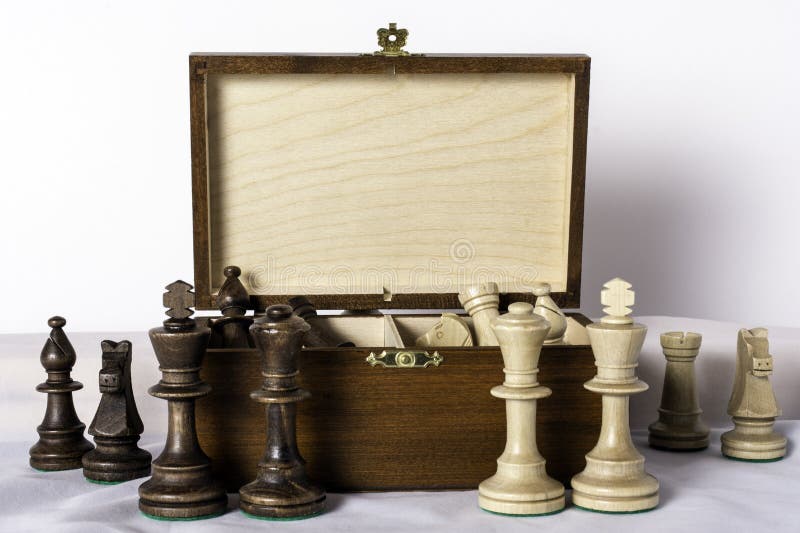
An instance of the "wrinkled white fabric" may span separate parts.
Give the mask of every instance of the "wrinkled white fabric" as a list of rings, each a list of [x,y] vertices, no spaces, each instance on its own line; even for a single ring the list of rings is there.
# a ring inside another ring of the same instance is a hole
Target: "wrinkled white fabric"
[[[640,361],[639,375],[652,389],[631,399],[631,418],[636,445],[646,458],[647,470],[661,482],[661,505],[652,512],[628,515],[610,515],[587,512],[570,506],[558,515],[533,518],[509,518],[482,512],[477,506],[477,491],[350,494],[328,494],[328,512],[314,519],[291,522],[272,522],[249,519],[237,511],[237,496],[231,495],[228,514],[211,520],[187,522],[163,522],[145,518],[137,510],[137,488],[143,479],[112,486],[86,483],[80,470],[42,474],[28,467],[28,449],[37,438],[35,429],[44,414],[45,398],[33,389],[45,378],[38,356],[47,334],[0,335],[0,484],[0,532],[48,531],[53,532],[118,531],[381,531],[503,531],[609,531],[800,532],[800,460],[793,451],[800,434],[800,328],[770,329],[771,352],[775,358],[774,386],[784,417],[775,426],[791,440],[788,457],[776,463],[750,463],[727,460],[720,455],[719,434],[731,426],[725,410],[732,383],[737,329],[758,326],[669,317],[638,317],[650,329]],[[714,428],[710,449],[697,453],[674,453],[652,450],[646,446],[646,425],[656,419],[664,365],[657,334],[671,330],[696,331],[705,335],[697,366],[699,398],[707,420]],[[156,457],[164,444],[166,404],[147,395],[145,390],[159,379],[158,367],[145,333],[73,333],[66,329],[79,356],[73,377],[87,386],[75,394],[77,412],[85,424],[90,422],[99,399],[96,382],[100,359],[99,340],[126,338],[134,342],[134,388],[146,430],[141,444]]]

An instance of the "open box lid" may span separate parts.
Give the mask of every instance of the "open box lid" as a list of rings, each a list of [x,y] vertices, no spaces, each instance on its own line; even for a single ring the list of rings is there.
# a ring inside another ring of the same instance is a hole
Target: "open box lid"
[[[500,303],[536,300],[530,292],[533,281],[550,282],[556,302],[564,308],[579,308],[590,58],[582,55],[419,55],[392,57],[369,55],[236,55],[192,54],[190,64],[195,283],[198,309],[212,309],[227,265],[238,265],[255,309],[287,301],[291,295],[306,295],[320,309],[459,309],[457,294],[461,286],[496,280],[503,295]]]

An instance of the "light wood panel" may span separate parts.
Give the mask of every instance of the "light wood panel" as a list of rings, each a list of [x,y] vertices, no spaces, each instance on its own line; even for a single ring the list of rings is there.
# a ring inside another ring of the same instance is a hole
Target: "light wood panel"
[[[498,281],[503,292],[526,292],[533,280],[550,282],[555,292],[566,290],[574,110],[574,74],[502,73],[498,74],[332,74],[208,75],[209,226],[212,287],[220,287],[224,265],[240,264],[246,286],[253,294],[383,294],[387,301],[396,293],[455,293],[460,285],[482,280]]]

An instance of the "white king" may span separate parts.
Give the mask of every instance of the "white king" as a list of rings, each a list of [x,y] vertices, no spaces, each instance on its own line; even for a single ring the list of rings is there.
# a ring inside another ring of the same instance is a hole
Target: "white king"
[[[617,278],[606,283],[601,293],[601,299],[606,315],[600,322],[588,325],[587,329],[597,368],[597,376],[583,385],[586,389],[602,395],[602,426],[598,443],[586,456],[586,469],[572,478],[573,503],[577,506],[596,511],[621,513],[643,511],[656,507],[659,500],[657,479],[645,472],[643,456],[636,450],[631,439],[629,421],[629,396],[647,390],[649,386],[636,377],[638,359],[647,331],[646,326],[634,323],[629,306],[634,305],[634,293],[627,281]]]

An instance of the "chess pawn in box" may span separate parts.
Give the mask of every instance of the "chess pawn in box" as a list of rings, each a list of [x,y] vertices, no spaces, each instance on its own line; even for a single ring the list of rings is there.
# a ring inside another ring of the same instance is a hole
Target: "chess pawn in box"
[[[298,357],[298,385],[312,394],[297,406],[297,439],[310,478],[329,490],[473,489],[494,472],[507,437],[503,404],[488,393],[503,378],[501,349],[474,332],[486,320],[465,312],[458,297],[478,286],[501,314],[514,302],[535,303],[534,282],[549,283],[552,304],[565,309],[579,308],[585,163],[590,59],[582,55],[433,55],[404,53],[405,32],[391,27],[384,31],[396,46],[376,54],[322,55],[251,54],[243,55],[195,54],[189,58],[196,287],[199,309],[216,309],[225,300],[225,268],[237,264],[254,313],[304,295],[319,313],[307,318],[317,338],[331,338],[330,347],[308,343]],[[566,313],[563,337],[545,345],[541,355],[542,384],[554,392],[538,412],[538,444],[551,476],[565,484],[580,469],[600,430],[600,398],[581,387],[595,372],[585,327],[590,321],[580,314]],[[256,350],[221,346],[208,350],[202,376],[215,392],[198,404],[198,435],[230,492],[248,482],[265,446],[265,436],[252,425],[264,416],[247,395],[260,386],[259,359]],[[475,341],[454,334],[458,346],[431,345],[429,332],[443,321],[442,310],[459,310]],[[393,313],[412,308],[417,314]]]

